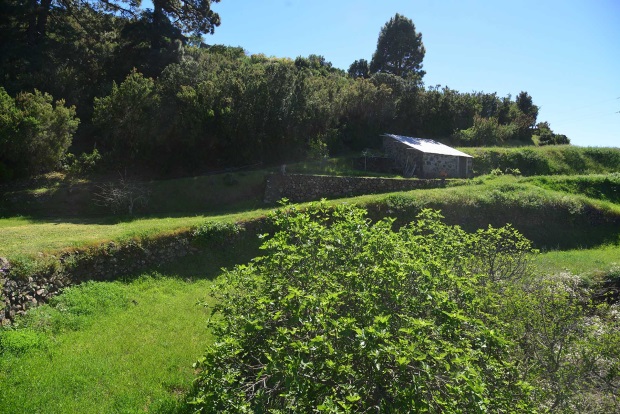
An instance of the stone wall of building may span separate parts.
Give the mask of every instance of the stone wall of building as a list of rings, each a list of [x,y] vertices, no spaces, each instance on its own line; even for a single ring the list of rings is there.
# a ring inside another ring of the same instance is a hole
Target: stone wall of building
[[[445,182],[441,180],[399,179],[368,177],[347,177],[292,174],[273,174],[266,177],[266,184],[264,202],[269,203],[274,203],[283,198],[287,198],[291,202],[315,201],[324,198],[330,199],[347,197],[366,194],[371,194],[413,190],[417,189],[434,188],[445,186]]]
[[[423,158],[421,152],[412,148],[407,145],[389,137],[383,137],[383,149],[387,157],[391,158],[393,160],[395,168],[402,172],[404,176],[415,176],[419,174],[422,167]]]
[[[453,156],[437,154],[424,154],[423,161],[423,174],[425,178],[438,177],[458,177],[458,158]]]

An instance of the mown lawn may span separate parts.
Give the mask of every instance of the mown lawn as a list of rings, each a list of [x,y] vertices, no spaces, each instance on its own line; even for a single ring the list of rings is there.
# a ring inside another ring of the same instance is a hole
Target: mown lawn
[[[113,240],[120,241],[135,238],[143,238],[185,230],[209,220],[231,222],[242,221],[263,216],[267,210],[256,210],[248,212],[224,215],[208,216],[203,215],[176,217],[153,217],[139,218],[123,221],[112,218],[97,221],[85,220],[47,220],[22,218],[8,218],[0,219],[0,256],[9,257],[37,255],[39,253],[51,253],[68,248],[83,247]]]

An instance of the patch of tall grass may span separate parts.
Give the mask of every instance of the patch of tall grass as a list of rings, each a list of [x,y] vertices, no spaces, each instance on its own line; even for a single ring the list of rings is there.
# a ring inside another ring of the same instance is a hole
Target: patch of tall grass
[[[567,272],[579,275],[585,278],[596,280],[607,280],[616,279],[620,280],[620,245],[605,245],[589,249],[577,249],[562,251],[547,251],[535,257],[533,262],[541,272],[548,274],[557,274],[563,272]]]

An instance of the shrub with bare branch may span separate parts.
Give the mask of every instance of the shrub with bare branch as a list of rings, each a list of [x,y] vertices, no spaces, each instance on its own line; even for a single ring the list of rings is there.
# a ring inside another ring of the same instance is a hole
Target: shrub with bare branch
[[[143,183],[128,178],[126,173],[122,174],[119,173],[120,179],[116,182],[111,182],[105,183],[97,187],[97,191],[94,195],[94,201],[96,205],[110,208],[115,215],[126,211],[129,215],[133,215],[136,209],[144,207],[148,204],[149,192]]]

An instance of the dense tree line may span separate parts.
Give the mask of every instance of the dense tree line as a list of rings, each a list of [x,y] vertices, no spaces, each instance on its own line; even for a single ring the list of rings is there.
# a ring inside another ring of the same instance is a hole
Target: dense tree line
[[[514,99],[484,92],[462,93],[443,86],[427,87],[422,84],[424,45],[411,20],[397,14],[381,31],[376,51],[370,64],[364,59],[355,62],[347,73],[335,68],[320,55],[288,59],[246,54],[241,47],[208,46],[201,41],[201,34],[212,33],[221,20],[211,9],[211,1],[154,1],[154,9],[140,10],[139,2],[103,0],[80,2],[70,0],[10,0],[2,4],[0,28],[0,82],[3,105],[1,132],[0,179],[25,176],[58,168],[66,158],[69,143],[74,153],[89,152],[96,148],[110,165],[145,166],[161,172],[204,170],[262,162],[268,164],[359,149],[380,146],[380,133],[388,132],[441,139],[460,145],[499,145],[512,139],[529,143],[536,128],[538,109],[525,91]],[[16,108],[27,99],[43,100],[49,104],[57,100],[54,112],[66,108],[64,131],[43,164],[24,159],[29,141],[21,138],[25,127],[3,108]],[[567,138],[554,135],[547,123],[541,123],[543,144],[566,143]]]

